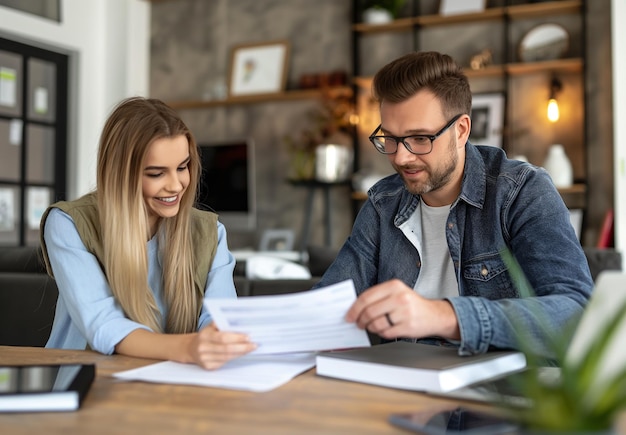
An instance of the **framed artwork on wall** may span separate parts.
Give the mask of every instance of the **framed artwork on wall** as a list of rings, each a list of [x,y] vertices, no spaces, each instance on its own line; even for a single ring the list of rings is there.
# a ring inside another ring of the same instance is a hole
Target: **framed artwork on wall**
[[[289,43],[284,40],[264,43],[239,45],[233,48],[231,55],[229,82],[229,96],[233,97],[281,92],[285,89],[290,49]]]
[[[439,13],[442,15],[450,15],[471,13],[482,12],[485,8],[486,0],[440,0],[440,4]]]
[[[502,148],[503,135],[505,96],[503,93],[486,93],[484,94],[475,94],[472,98],[472,109],[471,114],[472,124],[470,136],[470,141],[476,145],[488,145]]]

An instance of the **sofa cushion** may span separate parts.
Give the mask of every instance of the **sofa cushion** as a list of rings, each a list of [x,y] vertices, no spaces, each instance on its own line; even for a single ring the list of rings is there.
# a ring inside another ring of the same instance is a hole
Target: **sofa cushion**
[[[232,278],[234,279],[234,283],[238,297],[247,296],[249,296],[250,292],[249,291],[249,282],[247,278],[244,276],[236,275]]]
[[[55,281],[46,274],[38,273],[10,273],[0,273],[0,345],[35,346],[43,347],[48,340],[53,322],[58,293]]]
[[[321,277],[332,263],[337,255],[338,250],[334,248],[322,246],[315,246],[311,245],[307,247],[308,259],[308,267],[312,275]]]
[[[622,257],[620,252],[614,249],[600,248],[584,248],[584,252],[590,269],[593,280],[595,281],[600,272],[607,270],[622,270]]]
[[[319,280],[319,277],[315,277],[310,279],[290,279],[270,280],[254,279],[249,281],[249,295],[253,296],[272,295],[285,294],[306,291],[311,289]]]
[[[46,273],[42,257],[41,248],[38,246],[23,246],[19,247],[0,247],[0,272],[38,273]]]

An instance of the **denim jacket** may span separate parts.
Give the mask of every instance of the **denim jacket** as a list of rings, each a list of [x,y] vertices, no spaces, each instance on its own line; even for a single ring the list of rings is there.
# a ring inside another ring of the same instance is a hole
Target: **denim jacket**
[[[521,328],[530,335],[534,349],[542,355],[552,356],[539,322],[547,322],[548,333],[559,334],[569,321],[579,318],[591,293],[593,283],[585,255],[572,227],[568,210],[546,171],[526,163],[508,159],[501,149],[485,146],[475,146],[468,142],[466,146],[465,171],[460,195],[452,205],[446,224],[446,234],[449,250],[455,269],[460,296],[449,298],[457,317],[461,336],[458,352],[463,355],[487,352],[490,347],[509,349],[520,348],[515,329]],[[368,191],[368,199],[359,212],[350,235],[317,287],[352,278],[359,294],[378,283],[397,278],[413,288],[421,268],[420,254],[399,228],[415,211],[421,196],[409,194],[399,174],[394,174],[381,180]],[[500,255],[500,250],[506,247],[515,255],[537,297],[521,298]]]

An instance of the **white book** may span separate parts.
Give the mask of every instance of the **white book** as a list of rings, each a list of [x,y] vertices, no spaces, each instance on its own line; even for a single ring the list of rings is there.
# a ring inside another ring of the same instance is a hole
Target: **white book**
[[[468,356],[459,356],[456,348],[398,341],[364,348],[319,353],[316,358],[316,370],[318,375],[400,389],[438,393],[448,392],[465,386],[520,370],[526,367],[526,359],[523,353],[515,351],[494,351],[484,354]]]

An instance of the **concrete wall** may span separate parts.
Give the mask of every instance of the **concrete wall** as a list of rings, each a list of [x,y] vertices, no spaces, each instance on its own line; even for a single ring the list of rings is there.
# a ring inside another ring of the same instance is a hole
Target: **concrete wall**
[[[291,46],[287,88],[297,87],[301,74],[342,70],[350,73],[351,61],[350,2],[331,0],[211,0],[178,0],[154,3],[152,17],[150,94],[167,101],[199,100],[218,83],[227,81],[231,48],[237,45],[287,39]],[[266,102],[205,109],[182,110],[181,114],[200,142],[215,142],[246,137],[253,138],[256,144],[256,177],[258,213],[256,232],[229,231],[230,245],[236,248],[256,246],[260,232],[265,229],[289,228],[295,231],[298,246],[304,221],[304,209],[307,192],[305,188],[288,183],[289,157],[284,139],[285,135],[297,135],[311,123],[308,113],[319,106],[316,100]],[[350,232],[352,220],[350,192],[346,185],[331,189],[332,207],[333,246],[340,246]],[[324,241],[322,191],[316,193],[312,223],[311,244],[322,245]]]

